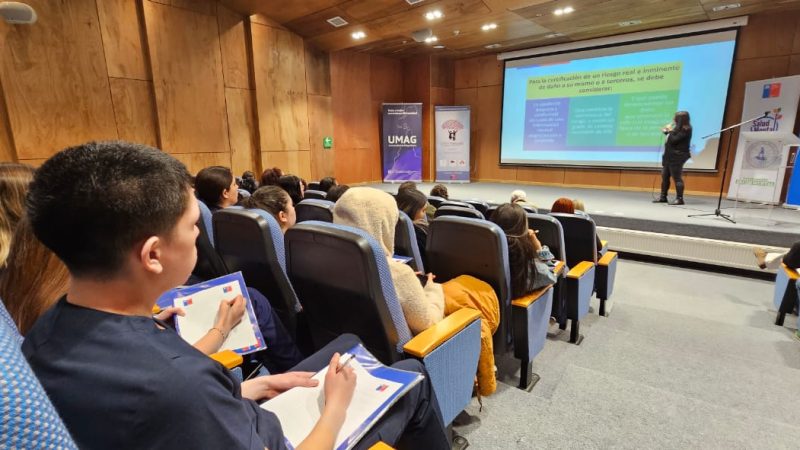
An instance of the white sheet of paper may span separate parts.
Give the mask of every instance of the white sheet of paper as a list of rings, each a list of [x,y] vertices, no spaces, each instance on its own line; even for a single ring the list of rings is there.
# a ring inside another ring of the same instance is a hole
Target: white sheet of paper
[[[318,387],[308,388],[297,387],[283,393],[261,405],[261,407],[276,414],[280,421],[284,434],[294,447],[300,444],[308,435],[319,419],[324,405],[324,380],[328,369],[327,367],[312,377],[320,381]],[[334,448],[338,448],[353,432],[365,422],[373,412],[397,391],[402,388],[402,384],[375,377],[365,370],[354,357],[349,363],[357,377],[355,392],[347,411],[345,421],[337,437]],[[341,360],[347,358],[350,354],[343,354]]]
[[[213,326],[221,300],[231,300],[242,293],[238,282],[234,281],[193,294],[189,296],[176,298],[173,306],[184,308],[186,316],[175,316],[179,331],[182,338],[192,345],[205,335]],[[221,346],[220,350],[234,350],[257,345],[257,339],[250,318],[246,311],[241,321],[230,333]]]

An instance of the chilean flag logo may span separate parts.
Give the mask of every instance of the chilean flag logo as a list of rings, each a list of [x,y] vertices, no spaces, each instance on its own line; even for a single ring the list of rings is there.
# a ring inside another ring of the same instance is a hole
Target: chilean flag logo
[[[232,286],[224,286],[223,289],[223,293],[229,293],[233,291]]]
[[[762,91],[762,98],[772,98],[780,96],[781,88],[781,83],[772,83],[768,84],[765,84]]]

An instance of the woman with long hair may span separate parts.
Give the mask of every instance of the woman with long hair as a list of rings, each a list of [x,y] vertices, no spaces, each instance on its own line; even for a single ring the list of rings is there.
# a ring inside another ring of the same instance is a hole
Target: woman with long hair
[[[683,205],[684,183],[682,177],[683,165],[691,158],[690,147],[692,135],[692,130],[689,113],[685,111],[677,111],[672,122],[661,130],[667,136],[664,148],[664,153],[662,157],[662,170],[661,174],[662,180],[660,197],[652,202],[657,203],[668,203],[667,195],[670,185],[670,178],[674,181],[676,192],[676,199],[668,204],[673,205]]]
[[[283,174],[282,170],[277,167],[273,167],[265,170],[264,171],[261,176],[261,186],[272,185],[277,185],[278,180]]]
[[[25,209],[25,200],[29,184],[33,178],[34,168],[26,165],[14,163],[0,163],[0,271],[4,268],[9,254],[13,235],[15,228],[22,217]]]
[[[427,265],[427,261],[425,249],[426,249],[428,230],[428,224],[426,212],[427,198],[423,193],[416,189],[406,189],[397,194],[396,199],[399,210],[404,212],[413,222],[415,235],[423,266]]]
[[[249,197],[243,200],[241,204],[244,208],[253,209],[261,209],[272,215],[280,225],[281,229],[284,233],[296,223],[296,212],[292,200],[287,192],[278,186],[263,186],[258,189]]]
[[[301,178],[294,175],[285,175],[278,178],[277,185],[287,192],[292,200],[295,207],[304,197],[304,190]]]
[[[198,198],[204,202],[212,212],[224,208],[235,205],[238,201],[238,186],[233,174],[229,168],[221,166],[213,166],[202,169],[195,178],[195,188]]]

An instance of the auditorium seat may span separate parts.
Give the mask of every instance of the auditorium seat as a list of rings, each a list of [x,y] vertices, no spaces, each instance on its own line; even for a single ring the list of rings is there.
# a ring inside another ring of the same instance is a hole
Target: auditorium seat
[[[484,215],[486,220],[491,220],[491,217],[495,210],[497,209],[498,205],[490,205],[487,210],[487,213]]]
[[[480,347],[480,317],[477,311],[465,308],[457,311],[413,338],[396,295],[388,264],[380,244],[364,231],[356,228],[316,221],[308,221],[292,228],[286,232],[287,272],[302,302],[315,348],[320,348],[343,333],[352,333],[358,336],[369,350],[386,365],[407,357],[418,358],[426,366],[446,426],[470,403]]]
[[[543,347],[546,337],[553,296],[552,289],[543,290],[534,295],[512,301],[510,287],[510,274],[506,236],[500,227],[492,222],[467,218],[445,216],[432,221],[430,225],[426,251],[429,271],[437,276],[437,282],[444,282],[463,274],[475,277],[491,285],[497,295],[500,305],[500,322],[493,340],[495,354],[504,354],[514,348],[514,357],[521,361],[520,389],[530,389],[539,378],[532,371],[532,361]]]
[[[280,227],[272,215],[260,209],[247,210],[235,207],[231,207],[216,212],[213,217],[213,224],[215,232],[216,248],[231,272],[241,271],[248,286],[254,288],[266,296],[276,314],[292,336],[300,340],[297,328],[298,314],[302,309],[285,271],[284,240]]]
[[[465,207],[445,205],[441,206],[436,210],[435,215],[433,216],[437,218],[443,216],[458,216],[463,217],[480,219],[484,219],[484,216],[477,209]]]
[[[319,181],[312,181],[307,184],[307,190],[318,190],[320,189],[320,185]]]
[[[333,209],[336,203],[322,199],[305,199],[296,205],[295,204],[296,218],[296,222],[298,223],[310,220],[317,220],[327,222],[333,222]]]
[[[198,204],[200,211],[200,216],[205,228],[212,246],[214,245],[214,237],[212,223],[212,213],[209,208],[202,200],[198,199]]]
[[[447,201],[447,200],[442,197],[436,196],[428,196],[428,203],[437,208],[440,206],[442,202]]]
[[[240,198],[247,198],[251,196],[251,194],[249,191],[240,188],[239,190],[238,188],[238,194]]]
[[[304,192],[304,199],[318,199],[323,200],[327,197],[327,193],[325,191],[315,190],[309,189]]]
[[[483,214],[485,218],[486,217],[489,207],[488,203],[485,202],[481,200],[465,200],[464,203],[466,203],[476,209]]]
[[[777,270],[775,284],[773,299],[774,306],[777,312],[775,324],[783,327],[786,313],[791,313],[798,304],[798,293],[796,288],[796,284],[799,276],[797,271],[786,266],[785,264],[781,263],[781,267]]]
[[[453,200],[446,200],[442,202],[441,202],[439,206],[439,207],[446,206],[451,206],[475,209],[475,206],[469,203],[463,201]]]
[[[413,223],[411,219],[402,211],[399,211],[399,216],[395,231],[395,243],[394,254],[413,258],[408,264],[416,271],[425,273],[425,271],[417,241]]]
[[[20,350],[21,338],[1,301],[0,303],[0,335],[0,391],[2,391],[2,402],[0,406],[0,448],[9,449],[66,449],[70,450],[78,448]],[[87,392],[91,392],[91,387],[87,387]]]
[[[584,261],[590,262],[596,265],[597,273],[595,278],[594,289],[600,302],[599,313],[602,317],[606,315],[606,301],[612,295],[614,284],[618,256],[616,252],[606,251],[599,260],[596,235],[596,226],[591,218],[572,214],[555,213],[551,215],[561,222],[565,237],[567,262],[569,267],[575,267],[579,262]]]
[[[538,209],[530,205],[522,204],[519,205],[527,212],[525,213],[531,213],[536,214],[538,213]]]
[[[553,314],[558,320],[561,329],[566,329],[566,322],[567,278],[566,257],[563,230],[559,221],[550,215],[527,213],[529,229],[538,231],[537,237],[540,242],[548,247],[550,251],[561,264],[557,264],[555,272],[559,280],[554,287]]]

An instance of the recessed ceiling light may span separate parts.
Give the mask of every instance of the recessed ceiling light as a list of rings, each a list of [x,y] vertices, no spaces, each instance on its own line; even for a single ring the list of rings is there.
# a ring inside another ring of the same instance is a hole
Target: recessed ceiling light
[[[423,40],[427,43],[437,42],[438,40],[439,39],[435,36],[430,36],[424,39],[426,40]]]
[[[731,9],[735,9],[741,7],[741,3],[731,3],[733,4],[729,4],[717,6],[712,8],[712,12],[717,12]]]
[[[568,6],[563,9],[564,14],[568,14],[574,12],[574,8],[570,6]]]
[[[550,39],[563,36],[565,35],[562,33],[552,33],[544,36],[545,38]]]
[[[494,44],[490,44],[485,46],[485,48],[490,49],[498,48],[501,47],[501,44],[496,43]]]
[[[574,12],[574,8],[570,6],[566,6],[568,7],[556,9],[554,12],[555,15],[560,16],[564,14],[569,14],[573,12]]]
[[[436,45],[432,47],[436,49],[442,49],[446,47],[443,45]]]
[[[619,22],[619,26],[621,27],[625,27],[629,26],[638,25],[642,23],[642,21],[640,20],[631,20],[629,21]]]
[[[443,13],[439,10],[435,10],[427,12],[424,16],[428,20],[432,20],[439,19],[443,17]]]
[[[488,31],[493,30],[497,28],[497,24],[495,23],[488,23],[490,24],[485,24],[480,28],[484,31]]]
[[[366,36],[365,32],[361,31],[355,31],[357,32],[353,32],[351,35],[353,39],[358,40],[365,38]]]

